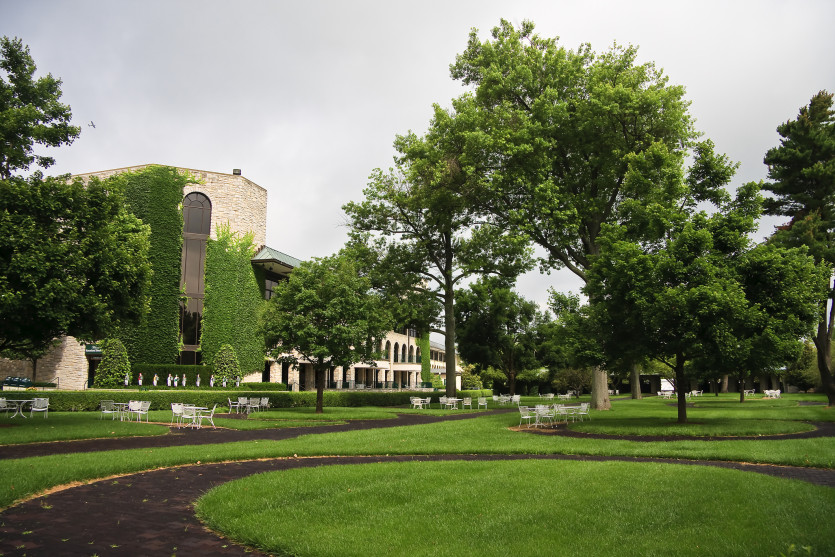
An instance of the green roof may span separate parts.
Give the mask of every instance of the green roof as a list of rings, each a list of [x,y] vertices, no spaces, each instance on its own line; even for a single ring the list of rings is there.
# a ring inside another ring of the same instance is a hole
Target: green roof
[[[287,276],[295,268],[301,264],[301,260],[269,247],[263,246],[251,260],[252,263],[260,266],[273,273]]]

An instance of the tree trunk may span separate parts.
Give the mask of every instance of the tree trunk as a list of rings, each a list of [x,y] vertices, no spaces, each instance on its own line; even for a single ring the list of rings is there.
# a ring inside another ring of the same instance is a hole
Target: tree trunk
[[[456,393],[456,325],[454,311],[454,286],[448,272],[445,278],[446,282],[444,290],[445,344],[446,359],[445,364],[447,381],[446,388],[446,396],[451,397],[455,397]],[[447,269],[452,269],[451,255],[450,256]]]
[[[720,392],[723,393],[728,393],[729,381],[729,376],[726,374],[722,376],[721,381],[721,385]]]
[[[678,423],[683,424],[687,423],[687,401],[684,388],[686,384],[686,378],[684,368],[685,359],[682,353],[676,355],[675,373],[677,392]]]
[[[591,408],[599,410],[607,410],[611,409],[611,402],[608,393],[608,376],[606,370],[599,366],[592,369],[592,393]]]
[[[33,383],[37,381],[36,376],[37,378],[37,368],[38,358],[32,358],[32,381]]]
[[[827,396],[828,402],[828,406],[835,406],[835,378],[833,378],[831,364],[831,343],[832,319],[835,314],[835,308],[830,311],[829,324],[825,321],[818,323],[818,331],[814,338],[814,343],[816,347],[818,367],[824,392]]]
[[[630,370],[630,376],[631,398],[637,400],[642,398],[640,380],[640,372],[641,368],[637,363],[633,363]]]
[[[515,395],[515,390],[516,376],[515,369],[511,369],[508,376],[509,380],[509,392],[510,396]]]
[[[317,395],[316,402],[316,414],[323,414],[323,395],[325,379],[325,373],[326,367],[321,363],[314,368]]]
[[[745,376],[740,376],[738,379],[738,387],[740,398],[740,403],[744,402],[745,380]]]

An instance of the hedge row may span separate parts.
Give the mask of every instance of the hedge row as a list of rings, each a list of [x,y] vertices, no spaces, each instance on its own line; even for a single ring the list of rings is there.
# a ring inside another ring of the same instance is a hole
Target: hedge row
[[[176,390],[161,389],[137,391],[111,390],[63,391],[38,392],[36,396],[49,398],[51,411],[95,411],[99,409],[101,400],[112,400],[116,402],[127,402],[131,400],[151,400],[151,410],[169,409],[172,403],[183,402],[211,408],[215,404],[227,407],[229,398],[235,400],[239,397],[269,397],[271,408],[316,407],[316,391],[298,392],[282,392],[259,390],[236,390],[206,389],[194,390],[181,388]],[[392,392],[326,391],[324,395],[324,406],[329,407],[350,407],[373,406],[385,407],[408,406],[413,395],[425,397],[426,393],[404,391]],[[16,391],[9,398],[33,398],[35,394]],[[433,403],[444,393],[431,393]]]

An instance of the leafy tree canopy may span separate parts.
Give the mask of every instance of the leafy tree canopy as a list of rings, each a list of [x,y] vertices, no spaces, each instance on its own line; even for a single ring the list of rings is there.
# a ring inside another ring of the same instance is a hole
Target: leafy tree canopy
[[[608,358],[616,358],[623,350],[637,352],[661,361],[673,371],[679,394],[679,422],[686,422],[686,404],[684,393],[689,390],[688,361],[720,374],[733,371],[742,374],[778,367],[797,357],[800,338],[810,331],[825,281],[814,260],[803,252],[770,245],[751,247],[747,235],[754,230],[761,203],[756,183],[741,187],[735,200],[726,204],[721,212],[711,215],[699,213],[671,231],[662,245],[642,245],[627,239],[621,228],[612,226],[602,236],[604,248],[592,267],[585,291],[598,301],[592,308],[596,322],[601,324],[599,340]],[[622,335],[611,333],[617,326],[630,332]]]
[[[44,350],[58,337],[70,335],[82,340],[95,341],[108,336],[121,321],[137,321],[147,308],[147,287],[152,273],[148,260],[149,228],[127,211],[124,196],[116,185],[93,178],[85,185],[80,179],[68,183],[63,179],[45,178],[37,172],[27,179],[12,177],[0,182],[0,324],[0,350],[28,354]]]
[[[602,53],[595,53],[587,43],[574,50],[561,46],[556,39],[534,34],[534,24],[526,20],[518,28],[503,20],[483,42],[473,29],[466,49],[451,66],[451,76],[474,88],[473,93],[463,96],[452,103],[459,119],[467,124],[463,171],[483,177],[467,193],[507,228],[523,233],[546,250],[540,264],[546,268],[568,268],[585,282],[592,260],[601,250],[601,234],[605,224],[622,223],[634,237],[659,241],[681,213],[670,208],[694,208],[700,201],[717,202],[728,196],[723,189],[734,169],[723,156],[716,154],[710,141],[698,142],[682,86],[670,85],[666,76],[651,63],[637,64],[637,48],[616,45]],[[597,369],[593,405],[598,408],[609,408],[604,370]],[[683,167],[689,155],[695,161],[688,171]]]
[[[422,299],[416,306],[425,312],[421,315],[412,314],[413,325],[430,328],[445,335],[446,354],[455,354],[456,328],[454,309],[455,288],[472,275],[499,275],[511,280],[530,267],[528,243],[526,239],[492,223],[461,192],[480,176],[464,171],[461,159],[464,137],[460,131],[461,124],[454,115],[436,106],[430,129],[424,137],[408,134],[397,138],[394,144],[400,155],[396,160],[396,167],[387,172],[377,169],[372,175],[362,203],[347,203],[344,208],[351,221],[354,242],[368,247],[378,254],[375,267],[384,269],[387,284],[397,286],[389,292],[399,298],[397,290],[412,293],[411,300]],[[455,358],[447,358],[447,377],[455,377]],[[443,308],[443,326],[438,326],[435,322],[439,308]],[[455,381],[447,381],[447,394],[454,395]]]
[[[495,279],[482,279],[457,293],[456,316],[459,346],[459,352],[465,361],[484,367],[493,367],[499,369],[505,374],[511,394],[515,394],[517,376],[520,371],[541,367],[536,355],[538,337],[537,328],[545,319],[534,302],[528,301]]]
[[[830,301],[835,295],[835,285],[832,281],[832,275],[835,270],[835,112],[833,108],[833,94],[821,91],[811,98],[808,106],[801,107],[797,118],[786,122],[776,128],[782,143],[767,152],[764,159],[770,180],[762,186],[773,194],[765,203],[766,214],[790,216],[791,221],[774,233],[773,242],[791,246],[805,245],[818,262],[827,267],[830,275],[829,295],[820,304],[817,332],[813,339],[817,350],[817,362],[823,388],[827,395],[830,406],[835,405],[835,376],[832,371],[831,355],[833,334],[835,330],[835,308]]]
[[[275,356],[284,360],[303,360],[312,364],[316,373],[317,413],[322,412],[325,371],[329,368],[339,366],[346,368],[358,362],[370,362],[377,351],[379,341],[391,327],[391,317],[380,297],[372,291],[370,278],[359,274],[355,262],[343,253],[329,257],[305,262],[295,269],[288,280],[280,283],[274,288],[272,297],[267,304],[261,320],[266,345],[272,348]]]
[[[17,38],[11,39],[4,36],[0,40],[0,110],[0,179],[8,179],[17,170],[27,170],[33,162],[45,169],[55,163],[53,158],[32,153],[34,144],[54,147],[71,143],[80,133],[80,127],[70,125],[71,114],[70,107],[59,102],[61,95],[61,80],[50,75],[35,79],[36,66],[27,47]]]

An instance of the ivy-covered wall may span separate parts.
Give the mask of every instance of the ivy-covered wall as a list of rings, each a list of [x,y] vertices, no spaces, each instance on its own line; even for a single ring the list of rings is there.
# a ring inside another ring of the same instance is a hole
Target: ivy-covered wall
[[[252,234],[240,236],[232,232],[227,224],[216,228],[217,240],[209,239],[206,253],[204,308],[201,341],[201,347],[204,362],[211,364],[215,355],[222,345],[228,343],[235,349],[243,375],[263,371],[266,350],[263,338],[258,332],[258,318],[265,301],[263,296],[264,286],[264,272],[259,268],[252,268],[251,259],[255,252]]]
[[[150,166],[140,171],[120,173],[108,179],[122,184],[131,211],[151,228],[151,245],[149,257],[153,273],[150,296],[150,310],[138,325],[124,325],[116,336],[124,343],[132,363],[170,364],[175,362],[178,354],[179,322],[179,306],[183,220],[182,213],[183,187],[195,180],[172,167]]]

